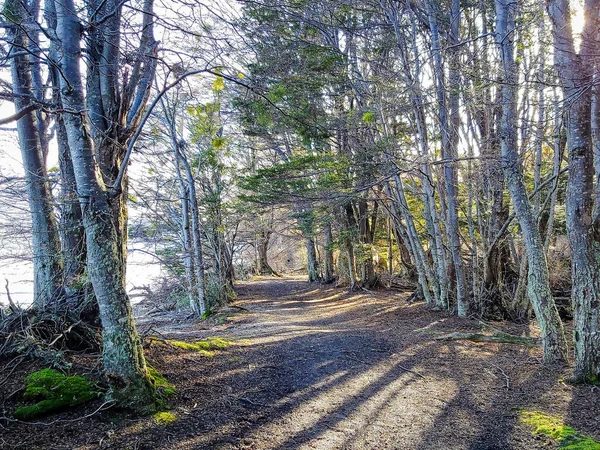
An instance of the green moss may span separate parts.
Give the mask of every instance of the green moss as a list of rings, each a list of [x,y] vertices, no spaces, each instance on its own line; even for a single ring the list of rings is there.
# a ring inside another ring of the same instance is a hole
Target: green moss
[[[27,386],[23,396],[27,400],[39,401],[32,405],[23,406],[17,409],[14,414],[17,419],[24,420],[28,420],[72,407],[86,402],[99,397],[101,393],[94,384],[85,378],[80,376],[68,376],[52,369],[45,369],[31,374],[25,379]]]
[[[600,450],[600,443],[590,437],[578,432],[573,428],[564,424],[560,418],[536,411],[520,411],[520,418],[521,421],[533,427],[536,434],[543,434],[550,437],[558,442],[559,448],[571,450]]]
[[[148,365],[147,364],[147,368],[150,379],[154,386],[155,387],[158,398],[163,400],[163,401],[175,394],[176,390],[175,386],[169,383],[164,376],[163,376],[154,368]]]
[[[173,340],[166,341],[173,346],[184,350],[197,352],[205,356],[210,357],[214,356],[214,350],[220,350],[225,349],[232,345],[233,341],[227,339],[210,337],[204,340],[193,342],[188,342]]]
[[[154,414],[153,417],[155,421],[158,425],[167,425],[177,420],[177,417],[173,414],[169,412],[163,411]]]

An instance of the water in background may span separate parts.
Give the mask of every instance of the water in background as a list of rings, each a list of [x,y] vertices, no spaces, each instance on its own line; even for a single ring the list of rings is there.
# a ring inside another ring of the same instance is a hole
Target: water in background
[[[14,302],[24,307],[30,306],[33,299],[33,265],[31,261],[12,259],[0,260],[0,303],[4,305],[8,304],[5,285],[8,278],[10,293]],[[153,254],[154,248],[144,243],[130,242],[127,263],[127,290],[130,295],[137,288],[144,286],[152,287],[155,282],[164,275],[164,267]],[[142,300],[144,296],[138,295],[144,291],[138,290],[132,298],[132,303],[136,303]],[[4,253],[9,249],[3,247]]]

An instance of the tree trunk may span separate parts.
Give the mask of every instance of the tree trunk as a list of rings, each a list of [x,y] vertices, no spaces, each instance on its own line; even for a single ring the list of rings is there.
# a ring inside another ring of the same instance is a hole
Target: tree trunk
[[[436,9],[427,1],[427,8],[432,38],[432,49],[435,72],[437,98],[439,106],[438,117],[441,129],[441,141],[442,155],[445,160],[444,168],[445,188],[447,196],[447,232],[449,239],[456,285],[456,300],[457,312],[460,317],[466,316],[467,308],[467,301],[465,287],[464,265],[462,260],[460,232],[458,218],[458,207],[457,196],[458,190],[455,166],[459,136],[460,117],[459,104],[459,75],[457,67],[458,61],[457,47],[460,16],[460,6],[458,0],[452,0],[451,21],[449,44],[454,46],[451,51],[451,58],[449,74],[449,86],[450,118],[447,109],[444,69],[442,65],[441,46],[437,28]]]
[[[307,263],[308,281],[311,283],[319,280],[318,269],[318,265],[315,244],[313,237],[306,237],[305,241],[307,253]]]
[[[567,229],[572,255],[572,300],[574,316],[575,381],[598,381],[600,377],[600,213],[593,208],[600,203],[598,196],[594,200],[594,162],[598,168],[598,161],[594,161],[592,131],[597,125],[592,126],[592,84],[598,58],[592,57],[599,53],[598,35],[600,0],[587,0],[584,5],[585,24],[581,35],[580,52],[575,51],[569,0],[549,0],[546,5],[552,22],[555,51],[555,63],[563,89],[567,116],[567,139],[569,159],[569,176],[566,199],[566,215]]]
[[[259,275],[275,275],[276,273],[272,268],[268,262],[268,249],[270,240],[271,232],[270,230],[263,230],[257,233],[255,246],[256,246],[257,253],[256,270]]]
[[[64,109],[74,112],[65,115],[65,124],[86,236],[88,271],[99,306],[103,332],[103,369],[110,386],[108,397],[119,405],[143,412],[155,410],[155,391],[147,371],[140,340],[135,328],[130,302],[125,291],[117,233],[112,218],[107,192],[94,159],[94,147],[87,118],[80,72],[81,54],[80,42],[82,26],[76,14],[77,9],[73,0],[55,1],[57,16],[57,36],[60,42],[58,63],[61,69],[61,92]]]
[[[155,54],[157,43],[154,38],[153,29],[154,19],[153,4],[154,0],[143,0],[141,30],[138,48],[134,51],[127,54],[132,66],[125,79],[119,80],[120,69],[123,59],[121,52],[121,31],[123,2],[119,0],[86,0],[87,11],[94,26],[90,28],[87,44],[86,62],[88,69],[87,80],[86,99],[95,147],[95,156],[105,184],[110,188],[110,204],[113,214],[113,221],[117,234],[117,242],[120,252],[122,279],[125,280],[128,231],[128,211],[127,207],[128,193],[128,178],[123,166],[123,160],[129,140],[140,124],[140,120],[147,102],[155,73],[157,59]]]
[[[180,193],[181,207],[181,217],[180,221],[182,242],[184,254],[183,258],[187,290],[190,309],[195,310],[198,304],[193,253],[193,249],[190,226],[189,199],[189,192],[184,178],[181,172],[180,163],[179,151],[175,150],[175,164]]]
[[[197,197],[194,178],[191,167],[183,151],[183,146],[181,142],[176,147],[179,159],[183,164],[186,176],[188,193],[189,206],[191,217],[191,225],[192,245],[193,263],[195,274],[195,279],[196,295],[194,298],[194,303],[190,305],[192,310],[198,317],[202,317],[207,311],[207,305],[205,293],[204,268],[201,233],[201,228]]]
[[[496,37],[503,63],[503,76],[502,99],[503,110],[501,126],[501,147],[506,181],[520,226],[522,231],[529,264],[528,283],[528,293],[541,331],[545,362],[567,361],[567,346],[561,321],[550,290],[548,269],[542,241],[532,207],[528,199],[520,168],[520,163],[516,148],[517,132],[516,113],[517,69],[514,57],[513,42],[516,4],[508,2],[511,0],[496,0]]]
[[[387,253],[387,269],[390,276],[393,276],[393,246],[392,229],[392,225],[391,220],[389,216],[386,222],[387,230],[387,241],[388,246]]]
[[[323,283],[330,283],[334,281],[334,269],[333,248],[332,250],[333,242],[333,237],[332,233],[331,224],[327,223],[325,226],[324,232],[325,236],[325,244],[324,248],[325,252],[324,261],[324,274]]]
[[[366,200],[359,198],[357,204],[359,217],[358,224],[359,239],[361,244],[360,271],[361,285],[368,288],[373,286],[377,283],[377,279],[373,262],[372,248],[373,240],[373,235],[377,211],[377,203],[375,202],[374,214],[372,220],[372,225],[369,224],[369,215],[368,206]]]
[[[17,128],[26,181],[29,206],[32,220],[32,239],[34,274],[34,291],[33,306],[37,309],[45,309],[62,296],[62,286],[63,276],[61,260],[59,234],[53,210],[53,200],[43,156],[37,120],[35,112],[29,112],[17,121]],[[29,46],[28,34],[22,25],[29,20],[28,13],[19,0],[8,0],[4,7],[6,13],[11,15],[14,24],[7,29],[11,51],[17,53],[10,60],[15,109],[18,112],[30,106],[33,98],[31,70],[29,59],[21,50]]]
[[[386,190],[389,197],[396,201],[391,202],[391,206],[396,225],[396,230],[401,233],[404,240],[409,244],[415,265],[419,282],[423,296],[428,305],[433,306],[435,302],[436,297],[431,295],[431,290],[438,292],[438,281],[431,266],[427,260],[424,249],[418,235],[414,221],[409,211],[402,181],[398,174],[394,178],[395,183],[392,189],[391,183],[386,183]],[[406,226],[401,223],[400,216],[404,219]]]

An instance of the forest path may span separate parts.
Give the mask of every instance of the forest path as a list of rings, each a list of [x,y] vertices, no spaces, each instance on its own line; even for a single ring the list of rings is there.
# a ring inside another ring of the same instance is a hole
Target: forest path
[[[123,450],[303,450],[308,449],[331,450],[451,450],[556,449],[556,443],[543,436],[533,435],[531,428],[519,422],[517,408],[539,410],[562,417],[567,424],[600,439],[600,391],[589,386],[569,386],[559,380],[570,374],[570,368],[544,367],[539,363],[540,349],[518,345],[434,340],[437,333],[480,330],[478,322],[427,310],[422,304],[407,304],[406,295],[387,291],[349,293],[344,289],[308,283],[297,277],[265,278],[238,284],[239,297],[232,307],[224,308],[209,320],[193,324],[180,312],[138,318],[138,329],[143,335],[192,342],[212,336],[234,340],[230,347],[215,351],[212,357],[146,338],[146,359],[177,388],[162,422],[152,417],[138,418],[113,409],[98,412],[102,399],[47,419],[60,421],[44,428],[21,423],[0,429],[0,449]],[[515,334],[536,334],[534,327],[495,323],[496,327]],[[29,371],[23,368],[10,386],[5,383],[0,395],[12,395]]]
[[[306,283],[299,278],[262,278],[239,284],[238,314],[230,322],[207,331],[182,330],[172,336],[179,339],[212,335],[240,339],[243,345],[231,347],[208,363],[199,364],[194,375],[197,388],[189,388],[190,399],[211,394],[201,400],[204,405],[185,412],[181,422],[174,422],[178,441],[164,448],[249,449],[515,449],[552,448],[547,439],[532,436],[530,429],[518,423],[516,408],[535,406],[569,418],[572,389],[557,381],[557,372],[540,366],[538,350],[521,346],[460,341],[449,342],[433,340],[435,332],[479,330],[477,322],[428,311],[420,305],[410,305],[403,301],[405,295],[386,291],[351,293],[346,290]],[[185,438],[193,422],[201,430]],[[512,332],[528,332],[530,328],[512,328]],[[169,378],[170,364],[165,364],[166,373]]]

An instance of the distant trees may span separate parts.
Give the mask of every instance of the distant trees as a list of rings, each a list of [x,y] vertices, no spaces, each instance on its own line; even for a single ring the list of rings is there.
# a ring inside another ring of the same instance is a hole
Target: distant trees
[[[434,307],[491,318],[527,319],[531,305],[541,329],[546,362],[565,360],[568,354],[562,324],[554,301],[547,257],[553,234],[567,223],[573,253],[573,294],[579,379],[597,375],[597,351],[598,306],[593,299],[595,248],[594,134],[595,100],[592,90],[596,58],[581,60],[582,54],[595,55],[597,4],[588,4],[579,54],[575,47],[567,2],[548,2],[548,17],[535,2],[508,3],[497,0],[493,6],[487,3],[462,5],[457,1],[415,3],[378,1],[298,3],[267,1],[245,5],[243,25],[256,55],[249,80],[258,96],[240,103],[245,131],[267,141],[275,154],[285,149],[287,157],[262,173],[262,183],[245,185],[276,203],[309,204],[330,226],[319,231],[327,248],[336,248],[339,273],[352,286],[372,286],[379,275],[369,267],[380,258],[385,222],[377,219],[384,213],[392,225],[396,244],[391,251],[419,281],[415,294]],[[562,102],[547,86],[556,78],[549,68],[545,29],[550,18],[554,28],[556,64],[568,115],[569,187],[564,198]],[[323,165],[331,157],[337,164]]]

